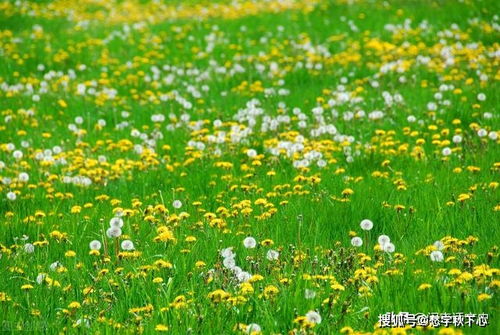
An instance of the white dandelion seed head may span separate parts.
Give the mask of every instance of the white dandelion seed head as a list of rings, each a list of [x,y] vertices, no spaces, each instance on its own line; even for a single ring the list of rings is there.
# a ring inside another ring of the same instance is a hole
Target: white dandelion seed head
[[[124,240],[121,242],[121,246],[122,250],[129,251],[134,250],[135,248],[133,242],[130,240]]]
[[[117,227],[111,227],[107,229],[106,234],[109,238],[116,238],[122,235],[122,231],[121,228]]]
[[[224,258],[233,258],[237,255],[232,251],[233,249],[233,247],[229,247],[221,250],[220,255]]]
[[[249,248],[251,249],[256,247],[257,243],[254,237],[248,237],[243,240],[243,244],[248,250]]]
[[[319,313],[315,311],[310,311],[308,312],[307,312],[305,316],[306,316],[307,321],[316,324],[320,324],[322,320],[322,319]]]
[[[458,144],[462,142],[462,136],[460,135],[454,135],[452,139],[453,143]]]
[[[44,273],[39,273],[36,278],[36,282],[39,284],[42,284],[46,277],[46,274]]]
[[[365,219],[361,221],[360,226],[362,230],[368,231],[372,229],[373,227],[373,223],[372,221],[368,219]]]
[[[489,133],[484,129],[482,128],[478,130],[477,135],[480,137],[484,137]]]
[[[8,200],[12,201],[16,200],[17,197],[15,193],[11,191],[9,192],[8,192],[6,196]]]
[[[434,242],[433,245],[439,250],[443,250],[444,248],[444,243],[442,241],[438,240]]]
[[[253,149],[248,149],[246,153],[248,157],[253,158],[257,156],[257,151]]]
[[[86,318],[82,318],[84,319],[79,319],[76,321],[76,325],[79,326],[81,326],[83,324],[86,328],[90,328],[90,320]]]
[[[223,263],[224,267],[232,270],[236,265],[235,259],[230,257],[226,257],[228,258],[224,258]]]
[[[13,152],[13,157],[17,160],[22,159],[23,157],[23,152],[19,150],[17,150]]]
[[[244,270],[237,275],[237,279],[241,282],[246,282],[251,279],[252,275]]]
[[[257,333],[261,332],[261,326],[255,323],[250,323],[246,328],[246,333],[248,334]]]
[[[56,262],[51,263],[49,267],[51,271],[56,271],[56,269],[62,265],[59,261],[54,261]]]
[[[351,242],[352,246],[357,247],[361,247],[363,243],[362,239],[359,237],[353,237],[351,240]]]
[[[451,150],[449,147],[446,147],[442,149],[442,154],[443,156],[447,156],[451,155],[452,151]]]
[[[280,253],[278,251],[274,250],[268,250],[266,254],[266,258],[271,261],[277,260],[279,257]]]
[[[327,162],[325,160],[321,159],[317,161],[317,166],[321,168],[323,168],[327,166]]]
[[[444,260],[444,256],[442,252],[440,251],[432,251],[430,255],[430,259],[434,262],[442,262]]]
[[[389,253],[393,253],[395,251],[395,247],[393,243],[389,242],[387,243],[385,243],[382,247],[383,251]]]
[[[29,180],[29,174],[25,172],[20,172],[22,173],[19,173],[18,177],[19,181],[24,182],[30,181]]]
[[[101,242],[98,240],[94,240],[89,243],[89,248],[92,250],[100,250],[102,245],[101,246]]]
[[[172,204],[172,206],[176,209],[178,209],[182,207],[182,202],[179,200],[174,200]]]
[[[124,224],[123,219],[122,219],[119,217],[116,216],[112,218],[109,223],[111,228],[112,227],[122,228]]]
[[[316,292],[313,290],[309,289],[305,289],[305,294],[304,292],[305,299],[314,299],[316,296]]]
[[[24,251],[27,253],[33,253],[35,249],[34,245],[30,243],[26,243],[24,246]]]
[[[389,236],[385,235],[380,235],[378,238],[378,242],[381,246],[385,245],[385,244],[390,242],[390,240]]]

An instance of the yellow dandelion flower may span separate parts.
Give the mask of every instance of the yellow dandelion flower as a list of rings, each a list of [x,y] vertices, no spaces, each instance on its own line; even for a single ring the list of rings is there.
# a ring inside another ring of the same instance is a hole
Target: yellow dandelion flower
[[[165,332],[169,330],[168,326],[167,326],[163,324],[157,324],[155,327],[155,331],[160,332]]]

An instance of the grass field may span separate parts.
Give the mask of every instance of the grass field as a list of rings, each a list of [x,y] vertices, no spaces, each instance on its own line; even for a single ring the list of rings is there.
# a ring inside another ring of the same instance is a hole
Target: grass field
[[[499,310],[500,176],[500,126],[498,108],[500,101],[500,3],[496,1],[364,0],[287,0],[181,1],[103,0],[1,1],[0,13],[0,331],[48,333],[296,334],[500,334]],[[489,314],[488,326],[380,328],[379,315],[389,312]]]

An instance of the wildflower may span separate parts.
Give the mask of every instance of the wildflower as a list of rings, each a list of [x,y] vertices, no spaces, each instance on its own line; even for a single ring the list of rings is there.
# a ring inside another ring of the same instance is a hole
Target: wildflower
[[[454,135],[452,139],[453,143],[458,144],[462,142],[462,136],[458,135]]]
[[[223,301],[226,301],[230,296],[231,295],[227,292],[221,289],[218,289],[208,294],[208,298],[213,302],[215,303],[219,303]]]
[[[251,279],[252,275],[250,273],[243,271],[237,275],[237,279],[241,282],[246,282]]]
[[[305,292],[305,299],[314,299],[316,295],[316,292],[314,290],[306,289]]]
[[[237,255],[232,251],[233,248],[231,247],[227,247],[229,248],[222,249],[220,253],[220,255],[224,258],[233,258]]]
[[[243,240],[243,245],[248,249],[252,249],[256,247],[257,243],[254,237],[248,237]]]
[[[157,324],[155,327],[155,331],[161,332],[165,332],[169,330],[168,326],[167,326],[163,324]]]
[[[352,246],[357,247],[361,247],[363,243],[362,239],[359,237],[353,237],[351,240],[351,242]]]
[[[247,156],[251,158],[253,158],[257,156],[257,154],[256,150],[252,149],[248,149],[247,152]]]
[[[17,200],[16,199],[17,197],[15,193],[11,191],[7,193],[7,199],[11,201]]]
[[[261,331],[261,326],[255,323],[249,323],[251,324],[247,325],[245,332],[248,334],[253,334],[260,333]]]
[[[77,327],[82,325],[83,324],[86,328],[90,328],[90,320],[86,318],[82,318],[84,319],[78,319],[75,323],[75,324]]]
[[[50,270],[54,271],[58,270],[56,269],[62,266],[62,264],[58,261],[51,263],[49,267],[50,269]]]
[[[490,295],[486,293],[483,293],[478,295],[477,300],[481,302],[482,301],[491,299],[491,295]]]
[[[395,245],[390,242],[386,243],[382,246],[382,248],[384,252],[393,253],[395,250]]]
[[[176,209],[178,209],[182,207],[182,202],[179,200],[174,200],[172,204],[172,206]]]
[[[352,189],[348,188],[347,188],[343,190],[341,194],[345,197],[349,196],[355,193],[354,192]]]
[[[368,231],[372,229],[373,227],[373,223],[372,221],[368,219],[365,219],[361,221],[360,226],[362,230]]]
[[[23,152],[19,150],[17,150],[13,152],[13,157],[17,160],[19,160],[23,158]]]
[[[45,279],[47,275],[45,273],[41,273],[39,274],[38,274],[36,278],[36,282],[39,284],[42,284]]]
[[[33,244],[29,243],[26,243],[24,246],[24,251],[27,253],[33,253],[35,248]]]
[[[418,288],[419,291],[426,290],[432,287],[432,285],[427,283],[422,283],[424,284],[421,284]]]
[[[305,316],[308,322],[310,322],[314,324],[320,324],[322,320],[320,314],[315,311],[309,311]]]
[[[272,246],[274,243],[274,241],[270,239],[265,239],[259,243],[263,246]]]
[[[335,283],[330,286],[333,290],[338,291],[345,291],[345,287],[342,285],[338,283]]]
[[[157,230],[158,235],[152,240],[155,242],[164,242],[173,241],[175,242],[176,240],[171,230],[165,226],[160,226]]]
[[[385,235],[380,235],[378,238],[378,242],[381,247],[382,247],[386,244],[390,242],[390,240],[389,236]]]
[[[264,291],[264,295],[266,299],[268,299],[272,298],[279,293],[279,289],[275,286],[273,285],[269,285],[265,287]]]
[[[449,147],[446,147],[442,149],[442,154],[443,156],[447,156],[451,155],[452,151],[451,150]]]
[[[101,246],[101,242],[98,240],[94,240],[89,243],[89,248],[92,250],[100,250],[102,245]]]
[[[430,253],[430,257],[433,262],[442,262],[444,258],[443,253],[440,251],[433,251]]]
[[[123,220],[119,217],[113,217],[110,221],[109,223],[111,228],[122,228],[124,224]]]
[[[77,309],[81,308],[81,304],[79,302],[73,301],[75,302],[71,302],[68,306],[69,309]]]
[[[107,229],[106,234],[109,238],[116,238],[122,235],[122,232],[120,228],[115,226]]]
[[[186,242],[190,243],[195,242],[197,241],[196,237],[192,236],[187,236],[185,239]]]
[[[134,245],[132,241],[128,240],[123,240],[121,243],[121,248],[126,251],[129,251],[134,250]]]
[[[438,250],[443,250],[444,248],[444,243],[442,241],[438,240],[433,243],[433,244],[437,249]]]
[[[236,265],[234,258],[230,257],[228,257],[224,259],[223,262],[224,267],[225,267],[229,269],[234,269],[234,268]]]
[[[269,249],[266,255],[266,258],[271,261],[277,260],[279,257],[279,252],[271,249],[270,251]]]

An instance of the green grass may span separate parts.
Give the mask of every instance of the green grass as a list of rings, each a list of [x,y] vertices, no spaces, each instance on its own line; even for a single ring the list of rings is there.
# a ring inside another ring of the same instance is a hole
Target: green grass
[[[92,2],[32,1],[17,7],[13,1],[0,2],[0,162],[0,262],[0,331],[71,332],[75,333],[152,332],[166,325],[173,334],[244,334],[248,324],[257,323],[265,334],[332,334],[352,332],[386,334],[374,328],[381,313],[489,313],[490,325],[484,328],[397,329],[404,333],[499,334],[498,315],[499,167],[498,112],[498,19],[499,5],[494,1],[288,1],[275,11],[276,2],[238,5],[225,1],[176,1],[134,1]],[[220,250],[233,246],[236,264],[253,276],[251,293],[241,293],[242,285],[224,265]],[[249,134],[233,141],[234,127],[249,128],[248,120],[237,118],[254,98],[262,110]],[[293,157],[269,152],[281,141],[293,141],[297,134],[304,136],[304,150]],[[104,234],[118,209],[127,211],[122,236],[114,240]],[[313,150],[321,153],[326,166],[293,167]],[[339,134],[355,137],[352,144],[327,133],[315,136],[311,131],[323,125],[334,125]],[[436,240],[444,241],[444,262],[432,262],[429,255]],[[388,235],[395,246],[394,254],[376,249],[380,234]],[[137,254],[116,253],[115,243],[127,239],[133,241]],[[133,129],[154,140],[154,151],[136,152],[133,145],[145,148],[144,139],[133,136]],[[163,243],[154,242],[159,226],[167,227],[176,239]],[[300,323],[300,317],[313,310],[322,316],[321,324]],[[275,129],[262,129],[266,118],[291,117]],[[56,163],[39,160],[40,152],[60,146],[63,152],[51,154]],[[89,187],[63,182],[68,177],[89,177]],[[232,296],[215,303],[209,294],[222,289]],[[251,235],[259,243],[256,249],[246,249],[241,241]],[[91,240],[103,242],[99,255],[88,254]],[[359,226],[362,219],[373,220],[373,229],[365,233]],[[269,248],[281,252],[277,261],[265,259]],[[364,243],[359,249],[350,245],[352,236],[360,236]],[[389,63],[403,64],[401,71],[380,69]],[[345,120],[346,113],[364,111],[364,117]],[[323,123],[315,119],[313,109],[323,107]],[[372,121],[367,114],[381,110],[385,117]],[[307,119],[304,126],[293,112],[298,107]],[[161,259],[171,263],[172,268],[158,268],[154,263]],[[454,56],[454,63],[445,64],[446,46]],[[68,127],[82,117],[78,135]],[[227,132],[221,144],[211,140],[221,131]],[[117,92],[114,99],[90,92]],[[384,101],[384,91],[396,100],[390,105]],[[317,293],[313,299],[305,299],[306,288]],[[163,114],[166,121],[153,122],[152,115]],[[34,253],[25,252],[26,243],[35,243]],[[152,9],[149,24],[140,14]],[[280,292],[266,297],[270,284]],[[185,304],[172,304],[178,296],[185,296]],[[18,180],[21,172],[29,173],[28,182]],[[458,133],[464,138],[458,145],[451,140]],[[258,151],[255,159],[246,155],[249,148]],[[86,84],[86,94],[78,94],[78,85]],[[436,112],[428,109],[429,102],[439,103]],[[23,151],[22,159],[14,158],[14,149]],[[43,26],[43,33],[34,34],[34,25]],[[451,156],[443,156],[443,148],[453,148]],[[404,27],[408,28],[392,32],[387,25]],[[181,200],[182,208],[173,208],[173,200]],[[49,266],[55,262],[62,264],[54,272]],[[115,8],[129,8],[119,17]],[[42,283],[35,281],[40,274],[47,274]],[[486,130],[487,136],[478,137],[479,128]],[[166,10],[173,10],[167,20],[162,16]],[[232,163],[226,168],[217,166],[222,162]],[[269,238],[273,245],[259,244]],[[214,212],[218,221],[205,214]],[[424,282],[432,287],[419,290]],[[341,92],[349,93],[344,103]]]

